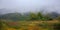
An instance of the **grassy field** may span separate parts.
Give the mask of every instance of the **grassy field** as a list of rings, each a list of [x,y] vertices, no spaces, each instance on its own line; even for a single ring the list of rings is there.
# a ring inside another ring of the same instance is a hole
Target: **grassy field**
[[[11,21],[7,22],[8,21],[2,21],[2,25],[1,30],[55,30],[53,28],[53,24],[58,23],[60,22],[56,20],[51,20],[53,21],[14,21],[16,22]]]

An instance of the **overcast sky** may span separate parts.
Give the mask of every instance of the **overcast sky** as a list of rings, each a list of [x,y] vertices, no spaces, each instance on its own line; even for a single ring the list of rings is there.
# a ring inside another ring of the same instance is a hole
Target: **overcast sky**
[[[40,9],[45,9],[44,12],[45,10],[50,12],[53,11],[60,12],[60,0],[0,0],[0,13],[4,13],[17,12],[27,12],[31,11],[34,12],[42,10]]]

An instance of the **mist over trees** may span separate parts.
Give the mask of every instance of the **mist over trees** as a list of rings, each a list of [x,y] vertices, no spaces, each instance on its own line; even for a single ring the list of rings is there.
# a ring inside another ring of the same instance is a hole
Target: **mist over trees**
[[[0,19],[13,20],[15,21],[20,20],[33,20],[31,21],[36,20],[51,20],[56,19],[60,20],[60,14],[56,13],[58,12],[54,12],[43,14],[42,12],[32,13],[34,12],[30,12],[28,13],[22,13],[24,14],[20,13],[10,13],[2,15],[0,15]]]

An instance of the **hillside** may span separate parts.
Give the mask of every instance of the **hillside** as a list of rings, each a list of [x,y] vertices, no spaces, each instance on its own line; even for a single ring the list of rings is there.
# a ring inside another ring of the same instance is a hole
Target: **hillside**
[[[15,20],[13,21],[18,20],[23,20],[27,18],[28,16],[27,15],[23,15],[20,13],[10,13],[8,14],[0,15],[0,19],[12,20]]]
[[[60,14],[59,14],[55,12],[54,12],[44,15],[42,13],[38,12],[37,14],[35,13],[11,13],[0,15],[0,19],[11,20],[17,21],[18,20],[50,20],[58,18],[60,15]]]

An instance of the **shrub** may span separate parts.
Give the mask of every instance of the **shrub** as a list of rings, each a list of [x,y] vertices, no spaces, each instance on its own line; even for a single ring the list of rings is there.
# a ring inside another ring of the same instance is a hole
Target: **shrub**
[[[56,30],[60,30],[60,23],[57,23],[53,24],[53,29]]]

